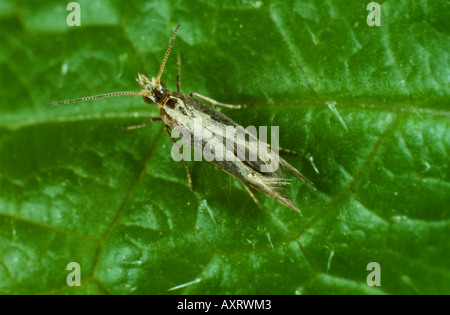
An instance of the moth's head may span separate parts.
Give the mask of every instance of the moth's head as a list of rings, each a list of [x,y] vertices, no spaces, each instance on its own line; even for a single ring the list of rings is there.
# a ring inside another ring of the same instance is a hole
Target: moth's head
[[[167,93],[165,83],[161,80],[159,84],[155,78],[149,79],[144,75],[138,73],[138,78],[136,79],[143,89],[143,92],[146,92],[143,98],[144,102],[155,105],[159,103],[164,98]]]

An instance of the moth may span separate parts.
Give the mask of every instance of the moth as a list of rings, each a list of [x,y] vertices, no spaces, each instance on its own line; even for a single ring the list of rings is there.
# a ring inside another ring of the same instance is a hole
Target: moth
[[[156,105],[160,114],[160,118],[151,118],[142,124],[124,127],[128,130],[144,127],[154,122],[159,121],[164,123],[164,129],[172,143],[176,144],[169,131],[181,128],[194,136],[187,140],[189,145],[195,150],[204,153],[203,148],[214,143],[212,150],[216,154],[233,158],[212,159],[211,162],[240,181],[256,203],[260,204],[250,187],[259,191],[279,202],[300,213],[299,209],[291,199],[285,195],[284,190],[289,182],[283,175],[284,171],[290,173],[305,183],[312,183],[296,169],[278,155],[279,150],[288,152],[292,151],[271,146],[258,138],[219,111],[198,100],[198,98],[211,104],[231,108],[241,108],[245,106],[222,103],[197,93],[185,94],[180,91],[180,57],[177,58],[178,71],[177,78],[177,92],[173,92],[167,89],[165,83],[160,80],[175,39],[179,26],[177,25],[163,59],[157,76],[150,79],[144,75],[138,73],[137,81],[142,88],[142,91],[122,91],[56,102],[46,105],[52,106],[102,98],[126,95],[133,96],[142,96],[145,103]],[[186,170],[190,189],[193,189],[192,179],[187,162],[182,158]],[[239,131],[240,137],[226,132],[232,127]],[[275,163],[278,167],[267,170],[267,166]],[[239,154],[244,152],[249,154]]]

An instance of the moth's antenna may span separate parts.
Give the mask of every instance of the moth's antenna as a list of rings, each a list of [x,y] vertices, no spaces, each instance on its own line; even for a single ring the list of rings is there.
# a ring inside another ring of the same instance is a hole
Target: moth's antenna
[[[47,105],[47,107],[51,107],[53,106],[71,103],[84,101],[102,98],[106,98],[111,97],[126,95],[131,96],[148,96],[149,92],[141,91],[138,92],[134,91],[123,91],[119,92],[115,92],[104,94],[93,96],[78,98],[77,99],[65,100],[51,103]]]
[[[166,62],[169,55],[179,27],[180,25],[179,23],[174,31],[171,41],[168,48],[166,52],[163,60],[161,64],[160,69],[156,78],[156,80],[155,82],[158,87],[160,84],[160,79],[162,75],[165,65]]]

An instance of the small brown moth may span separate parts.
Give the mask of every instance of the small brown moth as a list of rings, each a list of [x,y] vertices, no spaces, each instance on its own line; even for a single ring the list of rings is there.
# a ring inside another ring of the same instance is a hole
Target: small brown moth
[[[209,160],[214,164],[241,181],[244,186],[256,203],[260,205],[257,199],[249,187],[252,187],[281,203],[300,213],[298,207],[283,192],[288,180],[283,177],[282,171],[287,171],[304,182],[312,183],[292,166],[278,155],[278,150],[289,152],[289,150],[273,147],[257,138],[251,133],[220,112],[206,105],[195,98],[201,99],[211,104],[232,108],[240,108],[244,106],[221,103],[197,93],[185,94],[180,91],[180,59],[178,55],[177,92],[172,92],[167,89],[165,83],[160,80],[179,27],[179,24],[174,32],[156,78],[149,79],[145,75],[139,74],[136,80],[142,88],[141,92],[129,91],[116,92],[93,96],[56,102],[46,105],[51,106],[101,98],[125,95],[141,95],[146,103],[156,105],[160,113],[160,118],[151,118],[143,124],[125,127],[129,130],[144,127],[155,121],[161,121],[165,124],[164,128],[172,143],[177,144],[168,131],[181,130],[183,135],[187,133],[189,137],[183,137],[184,141],[195,150],[205,154],[203,148],[208,147],[216,158]],[[186,168],[190,189],[192,190],[192,180],[186,160],[182,159]],[[229,133],[230,128],[234,128],[234,133]],[[269,168],[274,164],[281,167]],[[249,154],[239,154],[245,152]]]

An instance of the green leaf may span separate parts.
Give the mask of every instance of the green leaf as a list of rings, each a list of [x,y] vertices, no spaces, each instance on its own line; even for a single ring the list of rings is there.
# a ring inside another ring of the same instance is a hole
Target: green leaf
[[[318,294],[450,294],[450,250],[449,113],[450,44],[447,1],[381,1],[381,26],[368,27],[366,1],[174,1],[81,1],[81,27],[68,27],[66,3],[59,1],[20,1],[4,0],[0,4],[0,99],[0,294]],[[140,97],[120,97],[46,108],[49,102],[123,90],[140,90],[134,79],[138,72],[155,76],[176,24],[182,24],[163,76],[170,89],[176,90],[176,53],[181,55],[181,88],[185,93],[196,92],[227,103],[256,105],[248,109],[222,111],[243,126],[280,126],[280,146],[299,152],[300,156],[285,156],[286,160],[314,182],[314,186],[293,180],[287,192],[303,212],[303,216],[257,192],[263,207],[258,207],[238,181],[207,162],[189,162],[195,189],[190,192],[184,166],[170,158],[171,143],[159,123],[129,132],[119,127],[138,124],[158,115],[157,109],[144,103]],[[366,282],[369,262],[380,264],[381,287],[369,287]],[[67,286],[69,262],[81,264],[81,287]]]

